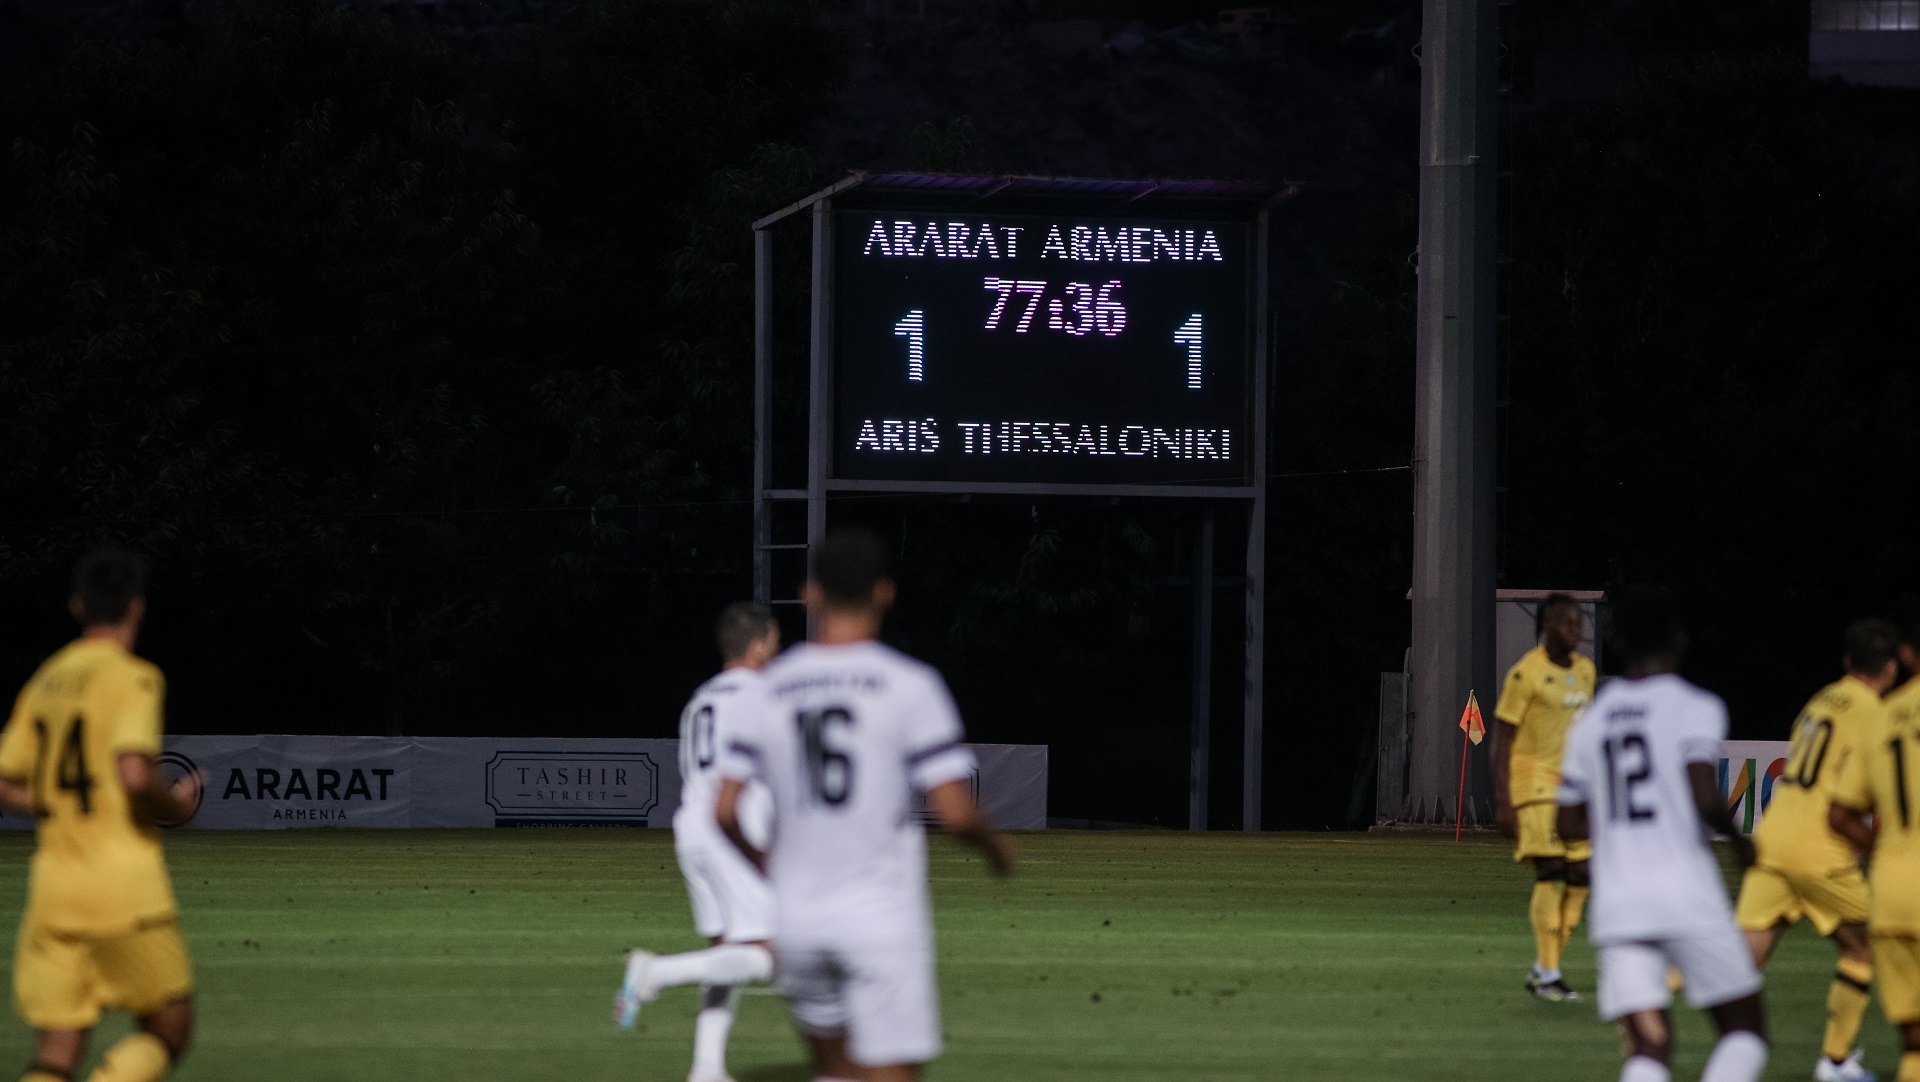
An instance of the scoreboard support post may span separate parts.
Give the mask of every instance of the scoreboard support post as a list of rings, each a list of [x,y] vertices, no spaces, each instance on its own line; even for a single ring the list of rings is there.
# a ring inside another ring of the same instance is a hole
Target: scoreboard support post
[[[1192,704],[1189,773],[1189,830],[1201,831],[1207,830],[1211,768],[1211,715],[1215,516],[1214,507],[1208,506],[1202,509],[1194,556],[1194,610]]]
[[[1251,833],[1262,829],[1265,702],[1264,698],[1266,589],[1266,541],[1269,409],[1271,396],[1272,321],[1269,306],[1271,201],[1262,205],[1256,219],[1256,234],[1261,240],[1254,250],[1254,355],[1258,360],[1253,369],[1251,390],[1254,437],[1257,451],[1251,462],[1250,522],[1247,544],[1245,615],[1245,682],[1243,716],[1243,829]]]
[[[812,548],[825,537],[831,500],[843,494],[954,495],[1025,499],[1198,500],[1200,505],[1189,775],[1189,823],[1205,830],[1211,777],[1211,653],[1216,505],[1226,499],[1247,506],[1241,827],[1262,830],[1267,436],[1271,341],[1268,300],[1270,207],[1295,191],[1286,184],[928,174],[855,174],[755,222],[753,584],[755,600],[775,604],[774,554]],[[801,213],[811,229],[805,488],[779,488],[775,471],[774,226]],[[776,534],[776,506],[805,505],[805,542],[782,544]]]
[[[830,434],[832,321],[833,311],[832,236],[831,197],[815,201],[812,210],[811,320],[812,334],[809,353],[808,462],[806,521],[807,552],[812,553],[825,537],[827,525],[827,480],[831,442]],[[808,614],[808,637],[815,633],[814,619]]]
[[[772,363],[773,359],[773,235],[769,229],[754,230],[755,347],[754,352],[754,424],[753,487],[756,494],[753,505],[754,550],[752,563],[754,600],[762,604],[771,603],[772,505],[763,495],[771,488]]]

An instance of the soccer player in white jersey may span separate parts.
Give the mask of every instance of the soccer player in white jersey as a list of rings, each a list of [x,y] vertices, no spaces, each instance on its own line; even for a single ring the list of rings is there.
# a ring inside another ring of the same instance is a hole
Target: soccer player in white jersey
[[[731,735],[722,757],[718,817],[721,827],[749,857],[769,870],[779,920],[775,948],[778,983],[809,1046],[817,1081],[912,1082],[941,1049],[924,831],[913,800],[918,793],[946,830],[981,850],[996,874],[1010,871],[1012,857],[1003,839],[988,828],[969,791],[976,766],[947,687],[935,670],[875,641],[894,594],[881,539],[864,529],[831,531],[813,554],[804,598],[816,627],[814,639],[779,658],[765,673],[766,710]],[[739,808],[747,783],[763,780],[772,792],[777,828],[768,852],[745,833]]]
[[[1709,1011],[1721,1035],[1702,1073],[1702,1082],[1756,1082],[1768,1059],[1760,976],[1734,918],[1707,828],[1729,835],[1743,868],[1753,863],[1753,846],[1735,827],[1717,782],[1716,766],[1727,729],[1726,705],[1716,696],[1690,684],[1675,673],[1687,640],[1673,602],[1663,591],[1641,590],[1627,594],[1615,607],[1614,632],[1627,661],[1625,675],[1605,685],[1568,735],[1559,796],[1558,834],[1565,839],[1592,839],[1589,933],[1599,959],[1599,1013],[1623,1026],[1627,1051],[1620,1082],[1669,1082],[1672,1047],[1668,969],[1680,971],[1692,1006]]]
[[[697,931],[713,941],[709,949],[665,957],[638,950],[629,953],[623,985],[615,1000],[616,1020],[622,1029],[632,1027],[642,1004],[653,1000],[665,987],[692,984],[702,985],[702,1005],[696,1020],[694,1061],[688,1082],[730,1082],[724,1056],[742,984],[770,980],[773,966],[770,945],[774,918],[770,888],[762,872],[751,864],[720,830],[713,815],[717,803],[719,750],[746,713],[759,708],[760,671],[779,651],[781,634],[770,612],[762,605],[739,602],[724,609],[716,624],[716,636],[725,669],[698,688],[682,713],[680,733],[681,803],[673,821],[676,854],[686,881]],[[765,786],[753,785],[738,799],[740,828],[759,845],[765,846],[771,831],[771,804]]]

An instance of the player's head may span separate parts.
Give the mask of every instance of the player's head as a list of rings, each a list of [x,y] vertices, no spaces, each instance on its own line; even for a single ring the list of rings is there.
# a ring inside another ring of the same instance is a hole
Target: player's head
[[[1536,613],[1536,633],[1552,651],[1570,651],[1579,645],[1584,633],[1584,616],[1578,601],[1569,595],[1557,592],[1548,595],[1541,603]]]
[[[858,613],[877,617],[890,607],[894,598],[895,587],[889,575],[887,547],[882,539],[870,530],[857,526],[831,529],[811,554],[808,580],[803,592],[809,607],[830,612]]]
[[[146,612],[147,572],[145,563],[140,557],[120,549],[102,548],[91,552],[80,560],[75,569],[69,609],[74,618],[86,629],[123,625],[137,629]]]
[[[752,602],[737,602],[727,606],[718,617],[715,627],[716,641],[723,660],[729,666],[742,666],[754,669],[760,669],[778,653],[780,645],[780,632],[772,613],[766,606]]]
[[[1920,676],[1920,601],[1909,601],[1906,619],[1903,626],[1902,640],[1898,648],[1899,660],[1911,675]]]
[[[1662,587],[1630,587],[1613,602],[1611,619],[1613,644],[1624,656],[1629,667],[1645,667],[1653,661],[1676,666],[1687,645],[1688,638],[1678,606],[1671,592]]]
[[[1868,619],[1854,622],[1845,630],[1843,663],[1847,673],[1883,693],[1893,685],[1898,675],[1898,649],[1902,637],[1898,628],[1888,620]]]

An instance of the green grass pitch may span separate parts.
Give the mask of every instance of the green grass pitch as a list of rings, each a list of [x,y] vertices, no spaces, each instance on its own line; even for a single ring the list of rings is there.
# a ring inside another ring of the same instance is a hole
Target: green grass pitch
[[[973,857],[941,839],[931,843],[948,1053],[928,1074],[934,1080],[1500,1080],[1611,1079],[1617,1071],[1618,1040],[1586,1004],[1537,1004],[1519,989],[1532,949],[1525,918],[1528,878],[1496,839],[1422,836],[1047,833],[1019,836],[1022,865],[1015,879],[992,881]],[[610,1080],[680,1082],[688,1068],[694,992],[671,990],[644,1012],[637,1032],[616,1032],[608,1014],[625,947],[695,948],[668,832],[637,830],[185,833],[169,836],[169,855],[199,978],[200,1036],[178,1079],[312,1082]],[[1768,1079],[1808,1078],[1820,1035],[1833,950],[1803,927],[1788,937],[1768,975],[1774,1053]],[[731,1061],[740,1082],[805,1082],[800,1050],[776,997],[744,999]],[[0,919],[17,922],[30,837],[0,835]],[[1705,1021],[1682,1010],[1676,1078],[1696,1077],[1711,1040]],[[1891,1075],[1898,1045],[1875,1004],[1866,1029],[1869,1063]],[[10,1013],[0,1028],[0,1077],[28,1060],[30,1033]],[[1565,964],[1572,983],[1590,993],[1595,969],[1582,935]],[[95,1053],[127,1027],[116,1018],[96,1035]]]

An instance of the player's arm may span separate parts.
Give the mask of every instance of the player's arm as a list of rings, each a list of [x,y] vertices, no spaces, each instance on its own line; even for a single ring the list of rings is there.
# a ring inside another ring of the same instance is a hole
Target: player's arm
[[[1490,755],[1494,778],[1496,825],[1499,832],[1506,837],[1518,837],[1517,815],[1512,800],[1510,777],[1511,755],[1525,716],[1530,685],[1520,664],[1516,664],[1509,672],[1494,710],[1493,743]]]
[[[1852,808],[1836,800],[1830,803],[1828,821],[1830,828],[1843,837],[1854,847],[1857,853],[1863,856],[1872,850],[1875,839],[1875,833],[1866,813]]]
[[[0,805],[8,811],[30,816],[37,814],[32,788],[32,772],[34,764],[34,752],[28,745],[23,693],[21,702],[17,702],[4,733],[0,735]]]
[[[1561,765],[1561,779],[1556,795],[1557,808],[1555,830],[1562,839],[1568,841],[1589,840],[1591,832],[1589,810],[1591,769],[1584,754],[1584,735],[1577,723],[1575,729],[1569,733]]]
[[[1868,756],[1855,754],[1839,766],[1832,799],[1828,812],[1828,823],[1831,829],[1846,839],[1862,860],[1872,851],[1875,841],[1875,826],[1868,818],[1874,804]]]
[[[774,709],[772,702],[757,691],[743,691],[736,702],[715,717],[714,738],[718,753],[717,771],[721,782],[714,808],[715,822],[729,842],[752,864],[764,874],[767,870],[767,853],[754,845],[744,832],[740,817],[740,803],[747,784],[755,779],[764,780],[766,766],[761,743],[756,737],[756,728]]]
[[[0,776],[0,803],[7,811],[25,815],[34,815],[36,810],[34,805],[31,787],[26,780]]]
[[[136,820],[144,825],[153,825],[161,821],[178,822],[189,818],[195,809],[194,795],[204,780],[197,772],[169,784],[154,757],[143,752],[122,752],[117,759],[117,772],[128,797],[130,807]]]
[[[964,742],[964,730],[957,708],[944,682],[935,677],[926,683],[918,708],[910,712],[909,730],[903,751],[910,784],[924,795],[929,808],[946,832],[982,853],[994,875],[1008,875],[1014,863],[1010,845],[1002,836],[993,831],[974,800],[968,781],[978,773],[977,759]]]
[[[1589,841],[1591,828],[1587,804],[1583,800],[1576,804],[1562,804],[1558,807],[1555,830],[1559,837],[1565,841]]]
[[[715,815],[717,824],[725,836],[745,858],[764,874],[766,870],[766,854],[754,846],[744,833],[739,816],[739,800],[747,784],[732,777],[723,777],[716,802]]]
[[[1003,876],[1010,874],[1014,863],[1011,847],[1003,835],[993,831],[973,799],[964,780],[953,780],[937,785],[926,792],[927,803],[946,832],[981,852],[996,875]]]
[[[129,800],[130,811],[137,822],[150,826],[162,821],[182,822],[194,813],[196,795],[205,782],[198,770],[169,785],[157,759],[162,749],[164,681],[157,670],[135,672],[130,676],[109,719],[116,772]]]
[[[1744,834],[1735,822],[1719,783],[1716,765],[1700,761],[1687,762],[1687,771],[1693,802],[1702,822],[1712,830],[1729,838],[1739,865],[1743,869],[1750,867],[1755,863],[1755,850],[1751,839]]]
[[[1501,834],[1508,837],[1516,837],[1518,832],[1516,811],[1512,802],[1510,779],[1510,766],[1511,750],[1520,730],[1515,724],[1496,717],[1492,734],[1492,749],[1490,755],[1494,779],[1496,826]]]

